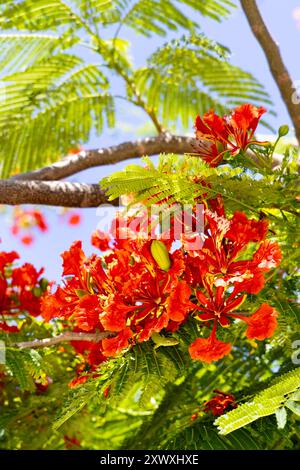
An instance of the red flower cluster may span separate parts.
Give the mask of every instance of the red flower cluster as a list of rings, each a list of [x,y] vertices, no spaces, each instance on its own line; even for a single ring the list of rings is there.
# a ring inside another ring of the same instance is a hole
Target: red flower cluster
[[[35,317],[41,314],[41,297],[47,286],[47,281],[40,277],[44,270],[37,271],[32,264],[26,263],[20,267],[13,267],[13,263],[20,257],[16,252],[0,252],[0,309],[2,320],[0,323],[0,330],[9,333],[19,332],[19,329],[13,320],[19,313],[26,313]]]
[[[213,392],[217,394],[211,399],[205,403],[204,402],[204,406],[203,410],[206,412],[212,412],[213,415],[216,416],[222,415],[227,408],[233,409],[237,407],[234,396],[230,394],[227,394],[217,389]]]
[[[220,205],[216,213],[206,209],[206,229],[207,237],[201,250],[192,256],[188,254],[186,278],[196,289],[195,295],[198,301],[196,308],[199,312],[196,318],[213,326],[209,338],[199,338],[190,347],[190,353],[192,358],[210,362],[220,359],[231,351],[231,345],[218,340],[216,334],[218,326],[227,327],[237,318],[247,323],[246,336],[250,339],[262,340],[272,336],[277,326],[275,309],[266,304],[262,304],[260,308],[252,315],[248,315],[244,312],[236,312],[242,305],[248,294],[258,294],[264,286],[264,273],[279,265],[281,258],[281,254],[278,244],[265,239],[268,225],[265,220],[259,221],[248,219],[244,213],[236,212],[231,219],[226,219],[223,207]],[[243,255],[250,243],[259,243],[259,247],[253,254],[250,259],[243,259]]]
[[[159,332],[164,328],[174,330],[185,320],[188,314],[195,306],[190,302],[191,290],[182,276],[184,269],[183,253],[179,250],[171,255],[172,267],[167,273],[158,267],[150,252],[151,241],[134,240],[126,242],[132,246],[130,251],[123,248],[113,250],[107,255],[102,258],[93,255],[88,258],[83,253],[80,242],[75,242],[69,251],[63,254],[63,275],[67,276],[64,287],[58,287],[54,294],[46,296],[43,301],[43,314],[46,320],[56,317],[72,319],[77,331],[108,331],[112,333],[111,337],[103,339],[100,344],[73,342],[81,351],[89,349],[88,359],[91,364],[99,362],[109,356],[115,356],[131,344],[148,340],[154,332]]]
[[[258,125],[259,120],[266,111],[264,108],[258,108],[250,104],[245,104],[235,109],[229,116],[220,117],[212,111],[204,114],[203,118],[197,116],[195,122],[196,138],[200,140],[197,152],[210,166],[215,167],[221,162],[225,153],[228,152],[233,156],[237,155],[240,151],[246,150],[250,145],[255,144],[263,145],[266,142],[259,142],[255,140],[253,136]]]
[[[44,216],[41,211],[37,209],[25,209],[18,206],[14,208],[13,215],[13,223],[11,227],[11,231],[13,235],[19,238],[21,242],[25,245],[30,245],[33,243],[34,239],[32,232],[35,228],[41,232],[45,232],[49,229]]]
[[[107,235],[97,233],[92,236],[93,244],[108,253],[102,257],[94,255],[86,258],[80,242],[76,242],[62,255],[65,280],[64,285],[43,299],[43,315],[46,320],[56,317],[71,320],[76,331],[111,332],[110,336],[98,343],[73,342],[78,352],[88,351],[88,362],[93,365],[118,354],[137,342],[148,341],[154,333],[165,331],[175,332],[190,314],[204,325],[211,329],[210,336],[198,338],[190,347],[191,358],[209,362],[217,360],[230,353],[231,345],[217,339],[217,328],[227,327],[236,320],[242,320],[247,324],[246,337],[261,340],[272,336],[277,325],[275,309],[264,303],[253,315],[238,311],[248,294],[257,294],[264,286],[264,273],[280,263],[281,255],[278,245],[266,239],[268,225],[265,220],[259,221],[248,219],[244,213],[236,212],[231,219],[226,218],[221,198],[213,204],[215,211],[205,210],[204,244],[201,249],[190,251],[183,246],[171,253],[172,240],[160,241],[168,261],[166,269],[158,263],[151,249],[153,241],[141,238],[117,239],[113,240]],[[250,244],[260,244],[257,249],[248,260],[243,255]]]

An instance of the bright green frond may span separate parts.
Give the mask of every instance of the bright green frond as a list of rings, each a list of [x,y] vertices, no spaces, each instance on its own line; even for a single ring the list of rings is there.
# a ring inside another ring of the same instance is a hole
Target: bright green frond
[[[154,53],[148,60],[148,66],[139,70],[134,74],[138,90],[146,99],[148,106],[156,112],[166,127],[177,123],[179,119],[185,128],[190,128],[195,115],[200,114],[212,108],[222,113],[233,107],[244,102],[252,102],[256,104],[271,104],[268,94],[264,90],[261,84],[249,73],[245,72],[238,67],[232,66],[226,59],[229,51],[220,45],[214,43],[203,36],[194,36],[188,37],[183,37],[181,41],[171,41]]]
[[[260,418],[273,414],[278,410],[285,406],[289,406],[289,401],[293,401],[295,393],[300,390],[300,368],[298,368],[278,378],[273,385],[260,393],[251,401],[239,406],[234,410],[227,413],[216,420],[215,423],[218,427],[220,433],[225,435],[242,427],[247,425]]]
[[[62,48],[63,42],[63,38],[56,36],[52,36],[44,34],[0,34],[0,58],[1,74],[2,76],[8,73],[12,73],[23,69],[23,67],[28,67],[37,61],[41,61],[50,56],[57,48]]]
[[[146,36],[151,36],[153,33],[161,35],[165,35],[167,30],[176,30],[180,27],[190,31],[196,28],[200,19],[195,21],[190,19],[198,13],[203,16],[207,16],[220,22],[221,18],[227,17],[234,6],[232,2],[225,0],[206,0],[200,2],[196,0],[185,0],[181,1],[171,0],[137,0],[116,0],[115,5],[120,17],[118,30],[120,30],[121,26],[125,25],[134,29],[138,32]],[[189,7],[191,15],[185,15],[185,11]]]
[[[108,93],[81,94],[79,88],[75,91],[66,87],[63,93],[55,95],[56,100],[51,96],[52,102],[31,118],[26,126],[16,124],[13,128],[3,132],[1,154],[4,161],[1,174],[6,177],[14,171],[26,171],[48,162],[52,162],[58,159],[60,155],[64,155],[73,146],[88,140],[91,130],[96,127],[97,132],[101,132],[105,122],[111,127],[114,123],[114,105],[112,97]]]
[[[68,24],[78,27],[81,25],[80,19],[68,4],[62,0],[24,0],[19,2],[9,1],[8,4],[0,8],[0,29],[10,29],[14,28],[21,29],[25,29],[31,31],[37,31],[53,29],[57,30],[60,26]]]

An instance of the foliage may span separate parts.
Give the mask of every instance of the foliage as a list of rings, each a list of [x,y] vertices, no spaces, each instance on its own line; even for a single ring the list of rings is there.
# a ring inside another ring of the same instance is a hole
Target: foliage
[[[287,407],[299,414],[297,402],[299,398],[300,379],[299,378],[300,369],[295,369],[276,380],[276,383],[262,392],[261,392],[251,401],[239,406],[238,409],[232,411],[217,419],[215,424],[217,425],[221,434],[227,434],[258,419],[275,413],[279,418],[281,420],[282,411]],[[283,428],[285,423],[279,425],[279,427]],[[285,411],[283,420],[286,421]]]
[[[0,449],[143,449],[192,450],[299,449],[299,370],[297,366],[300,326],[299,293],[299,244],[295,237],[299,230],[298,150],[278,139],[288,130],[281,128],[275,144],[257,141],[253,135],[265,109],[241,102],[271,103],[267,94],[253,76],[230,64],[228,49],[201,34],[197,23],[206,17],[219,21],[228,16],[234,4],[226,0],[138,0],[11,0],[0,2],[1,86],[0,90],[1,170],[3,178],[54,161],[108,126],[113,127],[118,116],[117,99],[121,98],[143,110],[157,132],[178,127],[191,128],[191,119],[212,107],[219,113],[227,113],[233,105],[239,107],[221,118],[211,111],[196,119],[195,153],[187,156],[161,155],[156,165],[146,156],[142,165],[132,165],[100,181],[111,200],[127,194],[129,213],[116,216],[121,225],[108,234],[98,231],[92,235],[92,245],[103,253],[86,257],[79,241],[63,254],[63,283],[56,289],[30,264],[18,266],[18,253],[0,253],[0,358],[5,344],[5,363],[0,365]],[[122,230],[142,212],[146,216],[153,205],[165,209],[155,228],[161,228],[165,217],[171,214],[174,206],[204,204],[203,246],[191,254],[189,239],[164,238],[156,233],[156,244],[149,240],[149,224],[139,226],[138,237],[121,238]],[[132,66],[130,44],[120,35],[127,28],[146,37],[173,35],[139,69]],[[232,410],[215,419],[217,409],[209,406],[215,393],[231,398]],[[94,340],[67,340],[70,334],[94,334]],[[63,342],[45,347],[43,340],[65,334]],[[83,60],[81,47],[89,50],[89,59]]]
[[[179,116],[184,127],[188,129],[193,115],[210,107],[223,111],[232,103],[249,100],[270,103],[268,95],[254,77],[229,63],[227,49],[205,37],[200,31],[199,24],[204,16],[219,21],[230,13],[234,4],[226,0],[207,0],[199,2],[194,0],[157,0],[153,1],[97,0],[84,1],[22,0],[0,3],[1,85],[0,89],[1,175],[7,177],[16,172],[26,171],[56,160],[78,144],[87,142],[92,133],[101,134],[106,127],[114,127],[119,114],[117,103],[119,99],[124,99],[132,105],[144,109],[157,131],[178,124]],[[185,35],[180,39],[173,40],[157,50],[142,68],[135,69],[131,62],[131,45],[120,36],[125,27],[145,36],[164,35],[171,31]],[[192,20],[186,11],[190,11],[196,20]],[[186,75],[184,83],[179,78]]]

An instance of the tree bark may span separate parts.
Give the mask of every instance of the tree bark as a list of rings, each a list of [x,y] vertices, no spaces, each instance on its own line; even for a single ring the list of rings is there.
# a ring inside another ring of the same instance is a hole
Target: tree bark
[[[89,184],[54,181],[24,181],[0,180],[0,204],[14,205],[27,204],[33,204],[49,206],[70,207],[76,207],[80,208],[95,207],[108,203],[107,197],[98,184]],[[109,203],[113,205],[118,205],[118,199]]]
[[[264,52],[266,57],[273,77],[280,91],[283,100],[289,113],[295,129],[295,133],[300,145],[300,103],[293,102],[292,95],[293,95],[295,86],[283,61],[277,44],[272,37],[265,23],[257,6],[256,0],[241,0],[241,5],[246,16],[252,31]]]
[[[71,341],[85,341],[98,342],[106,338],[114,335],[114,333],[109,332],[104,332],[95,333],[75,332],[66,332],[59,335],[55,337],[45,338],[44,339],[15,343],[11,346],[23,349],[27,349],[31,348],[32,349],[48,347],[62,342]]]
[[[168,134],[163,134],[159,136],[147,138],[131,142],[127,142],[106,148],[84,151],[72,156],[67,157],[60,161],[40,169],[16,175],[10,179],[21,181],[32,180],[39,180],[50,181],[59,180],[73,175],[89,168],[117,163],[126,160],[134,158],[138,158],[146,155],[151,156],[163,153],[172,153],[181,154],[193,152],[193,146],[194,138],[183,136],[176,136]]]

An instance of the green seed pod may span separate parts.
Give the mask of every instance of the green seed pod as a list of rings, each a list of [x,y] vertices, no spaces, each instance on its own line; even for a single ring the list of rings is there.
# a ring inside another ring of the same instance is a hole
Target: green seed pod
[[[169,270],[171,266],[171,262],[168,251],[164,243],[158,240],[153,240],[151,244],[150,250],[152,255],[154,259],[158,265],[162,270],[167,271]]]
[[[41,278],[39,282],[40,287],[44,293],[46,291],[49,284],[48,280],[45,278]]]
[[[279,137],[283,137],[287,135],[289,131],[289,126],[287,125],[283,125],[279,127],[278,133]]]
[[[43,292],[41,288],[39,287],[35,287],[32,289],[32,293],[35,297],[39,297],[41,296]]]

